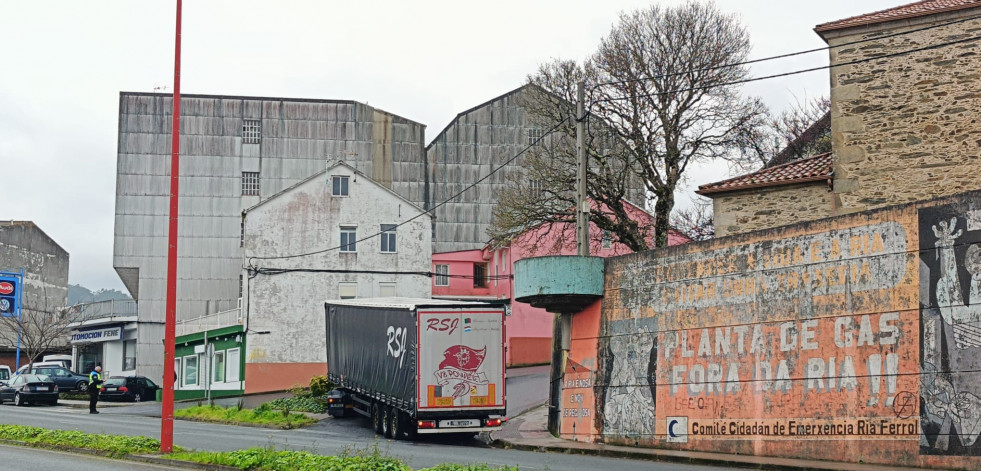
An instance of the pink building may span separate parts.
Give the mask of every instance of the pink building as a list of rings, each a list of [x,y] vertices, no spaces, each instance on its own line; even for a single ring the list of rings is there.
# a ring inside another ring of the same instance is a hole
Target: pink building
[[[513,267],[515,262],[525,258],[549,255],[575,255],[577,251],[575,240],[575,228],[572,223],[547,229],[542,227],[528,231],[505,247],[437,253],[433,253],[433,298],[490,301],[508,304],[511,309],[506,323],[507,361],[508,366],[543,364],[550,362],[553,314],[513,300]],[[625,245],[613,241],[609,234],[590,224],[590,255],[607,257],[632,253]],[[628,211],[644,226],[651,227],[653,216],[639,208],[628,204]],[[672,230],[669,236],[669,245],[678,245],[689,241],[686,237]],[[648,238],[649,244],[653,244],[653,233]]]

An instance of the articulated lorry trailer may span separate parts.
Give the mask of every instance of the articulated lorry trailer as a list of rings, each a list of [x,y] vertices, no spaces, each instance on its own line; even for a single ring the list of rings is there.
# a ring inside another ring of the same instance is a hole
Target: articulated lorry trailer
[[[325,303],[328,379],[336,385],[328,397],[329,413],[336,418],[356,413],[369,417],[376,432],[390,438],[399,439],[413,438],[416,434],[473,433],[498,430],[506,419],[505,378],[505,307],[485,303],[405,298],[378,298],[370,299],[331,300]]]

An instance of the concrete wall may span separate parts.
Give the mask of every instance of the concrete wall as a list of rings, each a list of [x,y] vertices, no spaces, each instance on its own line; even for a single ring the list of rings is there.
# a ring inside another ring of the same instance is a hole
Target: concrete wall
[[[841,213],[845,213],[973,190],[981,187],[981,174],[976,171],[981,151],[981,129],[978,125],[978,111],[981,107],[981,76],[977,64],[981,46],[976,41],[957,44],[850,65],[835,65],[896,53],[971,37],[981,31],[981,20],[977,19],[919,32],[837,48],[842,43],[922,28],[927,25],[979,15],[981,7],[945,14],[823,33],[831,48],[831,112],[836,196],[840,199]]]
[[[244,262],[263,269],[292,270],[281,273],[246,273],[248,294],[244,304],[249,340],[246,354],[247,392],[280,390],[298,383],[307,384],[311,376],[326,372],[326,349],[324,300],[338,298],[340,283],[357,283],[357,297],[379,297],[381,283],[394,283],[397,296],[423,298],[431,297],[430,278],[424,275],[432,268],[431,218],[414,205],[342,164],[297,185],[247,212],[245,218]],[[396,229],[396,253],[381,253],[380,237],[367,238],[379,232],[381,224],[397,224],[415,218]],[[355,253],[339,252],[341,225],[357,227],[357,243]],[[329,179],[333,174],[350,176],[350,197],[332,197]],[[313,255],[289,258],[263,258],[319,252]]]
[[[241,286],[241,211],[321,171],[328,160],[344,159],[368,175],[377,175],[395,191],[418,204],[426,202],[424,144],[425,126],[354,101],[196,95],[183,95],[181,106],[181,165],[177,318],[189,319],[237,307]],[[165,313],[167,235],[171,144],[172,96],[167,94],[120,93],[114,248],[113,264],[130,293],[139,303],[138,372],[152,378],[161,377],[162,339]],[[242,195],[242,172],[259,172],[259,196]],[[243,138],[244,120],[259,120],[261,136],[257,144]]]
[[[825,182],[811,182],[806,184],[762,188],[724,194],[713,198],[714,223],[717,237],[741,233],[832,216],[834,199],[830,186]]]
[[[0,271],[14,272],[19,273],[23,268],[24,274],[22,297],[22,315],[27,316],[44,313],[54,313],[66,306],[69,274],[69,254],[31,221],[2,221],[0,225]],[[67,345],[67,339],[55,342],[54,347]],[[22,350],[21,365],[27,362]]]
[[[605,298],[574,316],[570,355],[564,379],[561,430],[564,438],[679,449],[958,469],[978,469],[981,452],[981,334],[981,191],[944,199],[894,207],[607,259]]]

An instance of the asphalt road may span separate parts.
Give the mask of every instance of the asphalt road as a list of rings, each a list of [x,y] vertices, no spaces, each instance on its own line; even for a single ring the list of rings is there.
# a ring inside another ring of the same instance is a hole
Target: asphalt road
[[[279,430],[200,423],[176,420],[174,424],[174,441],[176,445],[194,450],[225,451],[255,447],[269,447],[307,451],[318,454],[332,455],[377,449],[384,455],[402,459],[415,469],[434,466],[446,462],[518,466],[522,470],[571,470],[594,471],[598,469],[633,471],[719,469],[715,468],[576,455],[552,454],[490,448],[478,437],[461,439],[447,437],[427,438],[413,442],[388,440],[374,434],[365,418],[356,417],[343,419],[325,418],[313,426],[297,430]],[[31,406],[19,408],[7,403],[0,407],[0,423],[28,425],[54,429],[77,430],[93,433],[148,436],[158,438],[160,430],[159,405],[153,403],[119,407],[101,407],[102,414],[90,415],[85,408]],[[539,371],[510,375],[508,382],[509,410],[543,403],[536,397],[547,395],[547,370]],[[42,469],[35,460],[8,460],[5,455],[0,461],[3,465],[20,464],[20,468]],[[134,469],[130,463],[121,463],[120,469]],[[79,469],[55,466],[46,469]]]

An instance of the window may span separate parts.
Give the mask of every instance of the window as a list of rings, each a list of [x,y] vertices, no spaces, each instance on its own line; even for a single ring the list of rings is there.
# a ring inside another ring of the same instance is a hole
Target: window
[[[332,196],[349,196],[349,176],[332,176]]]
[[[606,249],[610,249],[612,246],[612,233],[605,229],[602,233],[602,248]]]
[[[338,290],[338,298],[343,300],[344,299],[355,299],[357,296],[357,283],[339,283]]]
[[[380,224],[381,232],[381,252],[386,253],[396,253],[396,225],[392,224]]]
[[[379,285],[379,297],[396,297],[396,283],[386,282],[380,282]]]
[[[242,172],[242,196],[259,196],[259,172]]]
[[[473,266],[473,285],[475,288],[480,287],[487,287],[487,263],[475,263]]]
[[[225,378],[227,382],[238,382],[240,379],[240,349],[238,348],[227,350],[227,373]]]
[[[537,144],[542,139],[544,134],[543,129],[539,128],[527,128],[527,145],[531,146]]]
[[[261,137],[261,120],[256,120],[246,119],[243,123],[242,133],[243,143],[250,144],[256,144],[260,143]]]
[[[540,196],[544,191],[544,179],[534,179],[529,182],[529,187],[532,195],[536,196]]]
[[[213,377],[213,382],[219,383],[225,381],[225,351],[219,351],[214,353],[213,368],[214,372]]]
[[[133,340],[127,340],[123,342],[123,370],[136,370],[136,339]]]
[[[196,385],[198,381],[198,358],[195,354],[194,356],[187,356],[183,357],[183,380],[182,382],[184,386]]]
[[[340,252],[356,252],[356,244],[357,238],[355,226],[340,226]]]
[[[435,286],[449,286],[449,266],[446,264],[436,264],[435,267]]]

